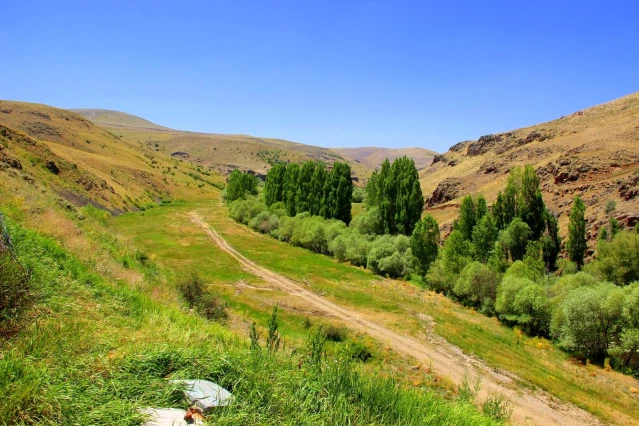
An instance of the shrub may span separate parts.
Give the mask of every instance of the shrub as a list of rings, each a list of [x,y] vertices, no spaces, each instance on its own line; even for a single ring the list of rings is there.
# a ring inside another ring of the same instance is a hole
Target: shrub
[[[262,212],[267,211],[267,206],[252,196],[246,199],[239,199],[231,203],[229,207],[229,215],[235,220],[241,223],[248,225],[250,221]]]
[[[342,342],[346,340],[346,333],[344,329],[333,326],[329,326],[326,328],[322,328],[324,337],[329,341],[336,342]]]
[[[482,312],[489,314],[494,313],[494,307],[499,281],[499,275],[489,267],[479,262],[475,261],[466,266],[457,280],[453,288],[453,292],[462,302],[468,305],[481,307]]]
[[[351,343],[347,348],[346,353],[350,359],[366,363],[371,357],[372,359],[372,354],[370,350],[367,346],[360,342]]]
[[[409,238],[403,235],[392,236],[388,235],[384,235],[379,237],[373,241],[372,246],[367,258],[367,268],[378,274],[386,274],[393,278],[397,278],[406,275],[409,269],[411,261],[411,257],[409,249]]]
[[[603,241],[599,241],[597,248],[596,259],[588,266],[588,270],[598,275],[603,279],[609,281],[622,285],[639,280],[639,235],[635,233],[627,231],[622,231],[616,234],[611,242]]]
[[[191,276],[183,280],[178,283],[178,289],[190,309],[194,309],[200,314],[206,318],[212,320],[222,321],[228,319],[228,314],[226,310],[226,304],[218,295],[206,288],[204,281],[196,274],[192,274]]]
[[[562,346],[572,351],[577,352],[590,359],[601,361],[608,356],[610,345],[621,330],[622,322],[622,312],[624,304],[624,295],[622,289],[610,283],[601,283],[593,287],[578,288],[570,292],[562,305],[563,315],[559,339]]]
[[[0,334],[10,327],[12,321],[16,320],[19,313],[25,306],[28,300],[30,288],[30,274],[13,257],[8,250],[3,250],[0,244]]]

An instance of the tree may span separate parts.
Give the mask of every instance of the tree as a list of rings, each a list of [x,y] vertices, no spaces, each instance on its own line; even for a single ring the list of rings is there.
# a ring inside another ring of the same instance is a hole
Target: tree
[[[270,207],[274,203],[282,201],[284,185],[284,174],[286,170],[285,166],[281,164],[276,164],[268,171],[264,187],[264,196],[266,205]]]
[[[569,350],[576,351],[593,360],[601,361],[607,356],[610,345],[616,338],[621,330],[622,322],[622,313],[624,305],[624,295],[622,289],[610,283],[601,283],[593,287],[585,287],[574,290],[569,293],[562,306],[562,322],[560,332],[560,343]]]
[[[310,211],[310,206],[309,199],[312,193],[312,180],[315,172],[316,164],[312,161],[307,161],[301,166],[298,177],[297,182],[295,196],[295,205],[296,213],[300,213]]]
[[[576,196],[574,200],[569,219],[569,234],[566,246],[567,251],[570,259],[577,264],[579,270],[584,264],[584,258],[587,248],[585,217],[585,206],[579,196]]]
[[[320,214],[326,218],[334,218],[342,221],[347,224],[351,222],[351,211],[353,186],[350,167],[347,163],[335,162],[324,184],[324,204]]]
[[[546,231],[540,240],[542,246],[544,262],[548,271],[552,271],[556,270],[556,262],[561,249],[561,240],[559,234],[559,226],[556,217],[551,212],[546,209],[544,214],[544,218],[546,225]]]
[[[519,218],[515,218],[501,235],[501,240],[509,252],[513,261],[520,260],[523,258],[529,239],[531,232],[529,226]]]
[[[257,195],[257,180],[252,174],[240,172],[237,168],[229,175],[226,193],[226,199],[229,203],[241,198],[244,198],[248,195]]]
[[[469,194],[462,200],[458,222],[458,229],[465,240],[471,241],[473,229],[476,223],[476,211],[474,202],[471,196]]]
[[[328,174],[323,164],[317,164],[311,181],[310,192],[308,199],[309,207],[309,211],[311,215],[317,216],[321,215],[322,206],[326,203],[324,191],[324,187]]]
[[[440,237],[439,226],[436,220],[432,216],[428,215],[418,222],[410,238],[410,246],[413,257],[413,266],[419,275],[424,277],[428,271],[432,262],[437,258]]]
[[[476,224],[472,232],[473,250],[474,258],[483,263],[487,263],[493,250],[498,237],[498,231],[496,223],[492,213],[488,213]]]
[[[288,216],[295,216],[296,212],[297,212],[295,203],[296,199],[298,180],[300,169],[299,165],[295,163],[291,163],[286,168],[284,175],[284,180],[282,200],[285,205]]]
[[[486,200],[484,196],[483,195],[479,195],[476,205],[476,220],[477,224],[488,212],[488,209]]]
[[[378,207],[382,220],[384,232],[390,234],[401,233],[407,235],[411,234],[416,223],[420,220],[423,209],[423,196],[419,182],[419,176],[413,160],[406,157],[402,157],[395,160],[392,164],[386,159],[382,164],[379,172],[374,172],[366,187],[367,200],[367,208]]]
[[[442,258],[443,266],[447,273],[455,275],[459,274],[463,269],[471,260],[471,242],[465,239],[459,230],[453,230],[444,244]]]
[[[544,214],[546,210],[542,195],[539,186],[539,179],[533,167],[529,165],[524,169],[521,179],[521,187],[518,202],[518,215],[527,223],[531,230],[531,239],[538,240],[544,231],[545,227]]]

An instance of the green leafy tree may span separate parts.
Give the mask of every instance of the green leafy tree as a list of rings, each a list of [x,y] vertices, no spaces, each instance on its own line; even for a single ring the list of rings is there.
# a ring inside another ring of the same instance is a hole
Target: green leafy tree
[[[539,240],[546,227],[546,223],[544,219],[544,214],[546,210],[545,206],[539,186],[539,179],[533,167],[528,165],[524,169],[521,178],[521,187],[518,202],[518,214],[522,219],[530,227],[532,240]]]
[[[283,201],[284,179],[284,174],[286,170],[285,166],[281,164],[276,164],[268,171],[264,187],[264,196],[266,204],[269,207],[275,203]]]
[[[453,230],[445,242],[443,247],[442,258],[443,266],[447,273],[453,275],[458,275],[471,260],[472,247],[470,241],[464,238],[460,230]]]
[[[540,239],[542,247],[544,263],[548,271],[552,271],[556,270],[557,259],[561,249],[561,240],[559,234],[559,226],[556,217],[551,212],[546,209],[544,215],[544,220],[546,224],[546,230]]]
[[[308,161],[303,163],[300,169],[297,181],[295,196],[295,203],[296,213],[300,213],[310,211],[310,203],[309,203],[312,192],[312,187],[313,183],[312,180],[315,172],[316,164],[312,161]]]
[[[471,196],[467,195],[462,201],[460,211],[460,213],[457,224],[457,228],[460,232],[464,239],[468,240],[472,240],[472,235],[473,229],[476,223],[476,211],[475,204]]]
[[[310,192],[308,200],[309,206],[309,211],[311,215],[317,216],[321,215],[322,210],[322,206],[326,203],[324,191],[324,186],[327,180],[328,174],[325,168],[322,164],[318,164],[314,171],[310,187]]]
[[[296,204],[296,197],[298,185],[298,180],[300,172],[300,168],[298,164],[292,163],[287,166],[284,175],[284,182],[282,200],[284,202],[287,213],[289,216],[293,216],[297,213]]]
[[[487,263],[495,246],[498,236],[498,232],[497,225],[492,213],[488,213],[476,224],[472,232],[473,248],[473,254],[475,259],[483,263]]]
[[[392,164],[386,159],[382,164],[379,171],[373,174],[367,185],[366,191],[367,197],[366,201],[369,208],[378,207],[382,220],[384,233],[393,234],[401,233],[407,235],[411,235],[415,225],[420,220],[423,209],[423,196],[419,182],[419,176],[413,160],[406,157],[402,157],[395,160]]]
[[[488,213],[488,209],[486,200],[484,196],[483,195],[479,195],[479,196],[476,203],[476,221],[478,224],[480,220]]]
[[[413,266],[419,275],[423,277],[427,274],[431,264],[437,257],[440,239],[440,235],[439,226],[436,220],[432,216],[428,215],[418,222],[410,238],[410,246],[413,257]]]
[[[585,215],[585,206],[581,199],[577,196],[574,200],[569,219],[569,233],[566,248],[570,259],[577,264],[579,270],[584,264],[584,258],[586,253],[587,247]]]
[[[523,258],[531,233],[529,226],[518,217],[513,219],[510,224],[502,234],[500,238],[503,244],[507,249],[510,254],[513,261],[520,260]]]
[[[257,179],[252,174],[240,172],[237,168],[229,176],[226,191],[226,199],[229,203],[241,198],[244,198],[248,195],[257,195]]]

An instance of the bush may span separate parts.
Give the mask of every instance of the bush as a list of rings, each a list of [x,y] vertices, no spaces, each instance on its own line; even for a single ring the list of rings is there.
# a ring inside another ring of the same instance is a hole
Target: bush
[[[563,320],[561,324],[559,340],[562,346],[569,350],[579,353],[592,360],[603,361],[608,355],[608,349],[621,330],[622,324],[622,313],[624,305],[624,294],[622,289],[610,283],[600,283],[595,286],[576,289],[570,292],[562,305],[562,311]]]
[[[263,211],[249,221],[248,225],[253,229],[259,232],[266,234],[271,234],[278,229],[279,225],[279,220],[278,216],[267,211]]]
[[[622,285],[639,280],[639,236],[635,233],[627,231],[623,231],[616,234],[611,242],[605,241],[599,241],[595,261],[591,262],[587,270],[591,271],[602,279]]]
[[[481,307],[482,312],[489,314],[494,313],[494,307],[499,281],[499,275],[489,267],[479,262],[475,261],[466,266],[457,280],[453,288],[454,294],[464,303],[468,305]]]
[[[336,342],[342,342],[346,340],[346,333],[344,329],[333,326],[329,326],[326,328],[322,328],[324,337],[329,341]]]
[[[349,227],[361,234],[371,234],[376,235],[383,234],[383,221],[379,209],[376,207],[371,207],[366,211],[361,213],[352,220]]]
[[[261,202],[254,197],[250,197],[246,199],[239,199],[231,203],[229,207],[229,215],[235,220],[241,223],[248,225],[251,220],[259,214],[268,210],[265,204]]]
[[[392,278],[402,277],[408,273],[411,262],[411,257],[409,249],[409,238],[403,235],[392,236],[388,235],[384,235],[379,237],[373,241],[372,246],[367,258],[367,268],[378,274],[386,274]]]
[[[226,310],[227,305],[218,295],[206,288],[205,284],[201,278],[194,273],[188,278],[183,280],[178,283],[178,289],[190,309],[195,309],[201,315],[208,319],[213,320],[222,321],[228,319],[228,314]]]
[[[10,327],[12,321],[16,320],[19,313],[25,306],[28,300],[30,288],[30,278],[29,274],[13,257],[9,251],[3,251],[0,245],[0,335]]]
[[[351,343],[347,348],[346,353],[350,359],[366,363],[371,357],[372,359],[372,354],[370,350],[367,346],[360,342]]]
[[[528,334],[545,336],[549,333],[550,327],[551,306],[544,287],[535,283],[527,278],[523,278],[512,275],[506,275],[500,285],[499,284],[495,308],[501,319],[508,323],[521,326]]]

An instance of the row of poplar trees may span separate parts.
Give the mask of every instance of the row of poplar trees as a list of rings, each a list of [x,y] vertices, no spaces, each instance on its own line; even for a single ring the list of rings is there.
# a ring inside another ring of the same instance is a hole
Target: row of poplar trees
[[[319,216],[329,219],[338,219],[348,224],[351,220],[351,208],[353,187],[350,164],[336,161],[329,172],[321,162],[307,161],[301,165],[293,163],[287,165],[277,164],[269,170],[266,179],[264,190],[265,203],[269,207],[275,203],[282,201],[289,217],[304,212],[308,212],[312,215]]]
[[[384,234],[398,234],[411,235],[415,226],[420,220],[424,205],[424,200],[419,181],[419,176],[414,161],[406,157],[396,159],[392,164],[387,159],[383,162],[379,171],[373,173],[366,187],[366,204],[369,209],[374,207],[379,208]]]

